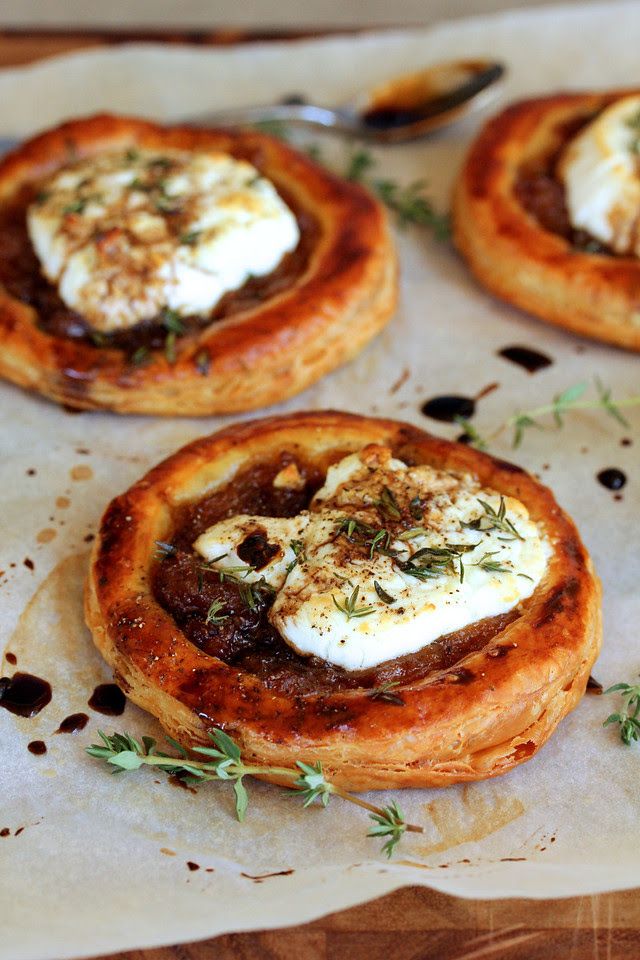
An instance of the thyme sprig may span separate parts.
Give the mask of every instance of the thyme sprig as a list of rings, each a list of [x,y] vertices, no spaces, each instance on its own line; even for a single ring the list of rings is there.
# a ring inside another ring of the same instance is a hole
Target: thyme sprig
[[[488,435],[483,436],[468,419],[456,416],[456,422],[462,427],[464,439],[478,449],[487,449],[493,440],[506,430],[512,430],[512,445],[515,449],[522,444],[526,431],[531,428],[542,430],[547,429],[544,419],[550,417],[557,429],[563,428],[567,413],[583,410],[601,410],[615,420],[622,426],[628,428],[629,423],[622,413],[620,408],[640,406],[640,394],[614,401],[611,388],[605,386],[597,377],[595,383],[596,397],[584,398],[589,386],[587,382],[580,382],[555,395],[551,403],[541,405],[530,410],[517,413],[507,419]]]
[[[463,545],[447,544],[443,547],[425,547],[416,551],[405,561],[396,561],[399,568],[402,572],[417,579],[424,581],[438,578],[445,573],[457,574],[461,583],[464,581],[464,567],[461,555],[473,549],[473,545]]]
[[[472,521],[468,526],[473,529],[477,529],[483,532],[496,529],[523,541],[524,539],[517,530],[513,523],[507,515],[504,496],[500,495],[500,502],[497,512],[492,505],[478,497],[478,503],[482,506],[485,516],[478,518],[478,521]]]
[[[332,593],[332,599],[336,608],[345,615],[347,620],[366,617],[375,612],[375,607],[371,605],[365,605],[358,607],[357,602],[359,594],[359,585],[356,585],[348,598],[343,595],[343,602],[339,602]]]
[[[376,806],[340,788],[327,779],[320,762],[309,764],[298,760],[291,768],[244,763],[238,744],[221,729],[216,728],[207,733],[213,745],[193,747],[190,755],[176,740],[166,737],[179,756],[160,751],[154,738],[144,736],[139,740],[127,733],[114,733],[110,736],[98,730],[101,743],[91,745],[86,749],[89,755],[110,765],[114,774],[137,770],[146,765],[159,769],[191,786],[196,786],[208,781],[227,781],[233,783],[236,815],[239,821],[244,821],[250,800],[243,779],[248,776],[276,776],[290,782],[292,789],[298,792],[305,808],[317,801],[325,808],[333,794],[368,811],[374,823],[367,835],[373,837],[389,837],[382,849],[389,859],[406,831],[423,833],[423,827],[406,822],[403,814],[395,802],[385,807]],[[193,753],[203,756],[202,760],[192,758]]]
[[[379,529],[352,517],[344,517],[339,523],[336,532],[336,536],[342,535],[351,542],[369,548],[369,555],[372,559],[375,552],[388,556],[396,557],[396,551],[390,549],[391,535],[390,531],[383,527]]]
[[[220,612],[225,606],[224,602],[215,599],[211,604],[207,612],[205,623],[208,625],[218,625],[228,619],[229,614],[221,614]]]
[[[622,742],[628,746],[634,741],[640,741],[640,684],[632,685],[624,682],[620,682],[610,687],[604,691],[604,695],[616,692],[621,694],[623,703],[619,712],[610,714],[604,722],[604,726],[615,723],[619,724],[619,731]]]
[[[425,193],[427,182],[421,179],[415,181],[403,187],[391,179],[372,178],[368,175],[377,164],[371,152],[361,147],[353,152],[348,160],[345,175],[346,179],[359,182],[369,187],[377,196],[396,216],[400,227],[412,224],[430,229],[437,240],[445,240],[449,238],[451,231],[450,219],[448,215],[437,212],[432,202]]]

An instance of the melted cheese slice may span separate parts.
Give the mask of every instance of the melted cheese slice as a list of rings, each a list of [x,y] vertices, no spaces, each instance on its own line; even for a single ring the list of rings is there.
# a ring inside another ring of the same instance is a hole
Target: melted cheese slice
[[[277,592],[268,616],[285,641],[301,654],[316,656],[348,670],[363,669],[418,650],[442,636],[489,617],[510,611],[532,593],[544,574],[551,550],[521,502],[481,488],[472,476],[439,471],[427,466],[409,467],[392,457],[389,449],[372,445],[330,467],[324,485],[311,501],[310,509],[290,519],[241,515],[217,523],[198,538],[193,547],[213,566],[251,583],[262,578]],[[266,564],[254,570],[241,558],[243,542],[256,535],[278,549]],[[490,518],[491,510],[505,515],[498,525]]]
[[[628,96],[616,102],[601,113],[576,136],[565,149],[559,161],[558,172],[565,186],[568,211],[572,225],[587,232],[619,253],[640,254],[640,96]]]
[[[45,276],[56,285],[65,304],[80,313],[94,329],[107,333],[155,319],[167,308],[180,316],[208,316],[225,293],[240,288],[250,276],[268,275],[299,242],[297,221],[271,184],[250,164],[222,154],[137,150],[100,154],[65,167],[45,182],[27,214],[28,231]]]

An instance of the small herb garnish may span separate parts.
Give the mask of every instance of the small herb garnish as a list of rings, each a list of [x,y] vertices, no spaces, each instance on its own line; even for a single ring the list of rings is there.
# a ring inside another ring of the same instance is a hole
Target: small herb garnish
[[[424,193],[427,184],[421,179],[403,187],[389,179],[369,179],[365,176],[376,164],[371,152],[359,147],[349,158],[345,174],[347,179],[365,183],[379,198],[384,204],[396,214],[400,227],[411,224],[429,228],[438,240],[448,239],[451,231],[449,215],[437,213],[429,198]]]
[[[388,836],[389,838],[381,850],[390,858],[406,830],[411,828],[406,823],[403,815],[396,802],[392,800],[392,803],[382,809],[381,813],[371,815],[376,824],[368,830],[368,836],[373,837]]]
[[[177,337],[185,333],[186,329],[178,313],[170,308],[163,308],[160,314],[160,321],[168,332],[165,338],[165,346],[164,350],[166,359],[169,364],[175,364],[177,358],[176,345]]]
[[[426,528],[421,526],[417,526],[408,529],[398,535],[397,539],[401,541],[409,541],[414,539],[419,536],[426,535],[428,532]]]
[[[141,366],[148,362],[150,358],[150,351],[148,347],[144,346],[140,346],[135,350],[130,359],[131,364],[135,366]]]
[[[209,374],[211,366],[211,357],[208,351],[203,349],[198,352],[195,357],[195,364],[198,371],[202,376],[206,376]]]
[[[377,580],[374,580],[374,588],[376,593],[383,602],[388,605],[395,603],[396,599],[386,591],[384,589]]]
[[[578,383],[555,396],[552,402],[527,411],[516,414],[508,418],[487,436],[482,436],[467,418],[457,417],[456,421],[462,428],[469,443],[479,449],[487,449],[491,442],[506,429],[512,429],[512,445],[515,449],[520,446],[527,428],[545,429],[545,425],[539,421],[545,417],[552,417],[557,428],[564,427],[564,417],[571,411],[595,409],[604,411],[624,427],[630,426],[619,408],[640,406],[640,395],[633,395],[618,401],[613,401],[611,388],[604,386],[600,380],[596,377],[595,384],[597,395],[596,399],[582,399],[588,387],[587,382]]]
[[[383,486],[380,498],[375,504],[379,512],[391,519],[400,519],[402,516],[402,512],[399,506],[392,490],[388,486]]]
[[[631,141],[629,149],[634,154],[640,154],[640,110],[638,110],[630,117],[625,121],[625,125],[632,130],[634,134]]]
[[[249,583],[239,583],[238,587],[240,595],[244,603],[251,611],[255,611],[263,603],[273,598],[275,594],[274,588],[263,577],[256,581]]]
[[[389,556],[395,556],[396,552],[389,548],[391,533],[385,528],[376,528],[355,518],[345,517],[340,523],[336,535],[344,535],[349,541],[369,548],[369,555],[371,559],[376,552]]]
[[[404,706],[405,702],[398,694],[393,692],[394,688],[399,686],[399,681],[387,681],[379,686],[371,689],[367,694],[370,699],[388,702],[400,706]]]
[[[134,163],[139,159],[140,155],[138,148],[129,148],[125,153],[125,161],[128,163]]]
[[[35,197],[35,201],[36,205],[40,206],[47,202],[51,195],[50,191],[43,191],[38,192]]]
[[[297,761],[292,767],[282,767],[248,764],[243,761],[240,748],[231,737],[219,728],[207,732],[213,746],[192,747],[192,753],[199,754],[206,759],[193,759],[181,745],[171,738],[166,738],[179,755],[175,756],[159,751],[153,738],[144,736],[139,740],[127,733],[114,733],[110,736],[98,730],[101,743],[86,748],[89,755],[110,765],[113,773],[139,770],[144,764],[162,770],[189,785],[199,785],[208,781],[225,781],[233,783],[236,814],[239,821],[244,821],[249,799],[243,780],[247,776],[270,775],[289,780],[293,789],[298,791],[305,808],[318,799],[325,808],[331,796],[335,795],[368,811],[374,823],[367,835],[373,837],[390,837],[381,849],[389,859],[405,832],[423,833],[423,827],[407,823],[395,802],[385,808],[373,805],[333,784],[326,778],[320,761],[313,764]]]
[[[107,342],[107,336],[103,333],[99,331],[93,331],[89,334],[93,343],[96,347],[103,347]]]
[[[525,540],[518,532],[513,523],[506,515],[506,507],[504,496],[501,495],[499,507],[497,511],[487,502],[477,497],[479,503],[482,507],[485,515],[466,525],[471,528],[479,530],[483,532],[496,529],[509,534],[522,541]]]
[[[397,561],[399,567],[402,572],[417,579],[424,581],[438,578],[446,573],[457,573],[462,584],[464,577],[464,568],[462,563],[461,554],[473,549],[473,545],[460,545],[448,544],[443,548],[431,547],[426,547],[417,551],[405,561]]]
[[[417,495],[409,502],[409,511],[412,517],[417,520],[423,520],[425,505]]]
[[[224,602],[215,599],[211,604],[207,612],[205,623],[208,625],[217,625],[228,619],[229,614],[220,614],[219,611],[223,609],[225,605]]]
[[[340,603],[332,593],[332,597],[335,607],[346,616],[347,620],[354,618],[360,618],[368,616],[375,612],[375,607],[370,605],[357,607],[357,601],[359,593],[359,587],[357,584],[349,597],[344,597],[343,603]]]
[[[620,737],[623,743],[628,746],[634,741],[640,740],[640,684],[633,685],[622,682],[613,685],[604,691],[604,695],[619,691],[624,701],[620,712],[610,714],[604,722],[604,726],[614,723],[619,724]]]
[[[202,230],[193,230],[182,234],[179,238],[179,243],[182,245],[192,246],[197,244],[202,234]]]
[[[484,554],[482,558],[473,564],[471,566],[477,566],[481,569],[488,572],[504,573],[508,573],[512,572],[511,569],[498,562],[491,558],[500,551],[492,551]]]
[[[297,564],[305,562],[307,559],[303,542],[297,539],[293,539],[289,545],[294,554],[294,559],[287,564],[286,575],[287,575],[292,571]]]
[[[173,544],[157,540],[155,543],[157,548],[156,559],[163,559],[169,556],[175,555],[177,552],[177,547]]]

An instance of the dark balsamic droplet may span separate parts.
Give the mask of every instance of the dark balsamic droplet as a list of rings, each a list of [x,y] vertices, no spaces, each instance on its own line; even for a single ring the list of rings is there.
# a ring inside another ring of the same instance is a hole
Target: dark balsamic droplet
[[[530,373],[534,373],[549,366],[553,363],[552,359],[546,355],[529,348],[515,345],[515,346],[506,347],[498,351],[498,355],[522,367]]]
[[[1,829],[0,830],[0,837],[6,837],[10,835],[10,828],[5,827]]]
[[[603,693],[603,685],[591,675],[590,675],[588,679],[586,688],[587,692],[598,695]]]
[[[47,753],[47,748],[45,742],[41,740],[33,740],[28,745],[28,751],[37,756],[43,755]]]
[[[610,490],[619,490],[623,488],[627,482],[627,478],[623,471],[616,468],[607,468],[597,473],[597,479],[601,485]]]
[[[421,408],[423,414],[433,419],[444,422],[455,422],[455,417],[461,417],[467,419],[474,415],[475,409],[475,403],[474,399],[468,397],[457,395],[444,395],[437,396],[425,402]]]
[[[14,665],[14,667],[17,663],[17,658],[15,654],[11,652],[7,651],[5,654],[5,658],[9,664]]]
[[[83,729],[87,725],[89,718],[87,714],[83,713],[76,713],[70,715],[63,720],[58,729],[54,732],[58,733],[73,734]]]
[[[91,697],[88,702],[89,707],[98,712],[108,716],[118,716],[123,713],[126,705],[126,699],[124,694],[116,684],[100,684],[95,689]]]
[[[192,861],[187,861],[186,864],[189,870],[192,872],[196,871],[200,869],[200,865]]]
[[[52,693],[50,684],[45,680],[27,673],[17,672],[10,678],[0,678],[0,706],[19,716],[30,718],[36,715],[51,701]]]

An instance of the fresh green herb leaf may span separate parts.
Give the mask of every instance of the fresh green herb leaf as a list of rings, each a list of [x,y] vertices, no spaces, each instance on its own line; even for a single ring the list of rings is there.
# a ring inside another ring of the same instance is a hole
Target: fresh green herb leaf
[[[376,593],[383,602],[388,605],[395,603],[396,599],[386,591],[384,589],[377,580],[374,580],[374,588]]]
[[[179,238],[180,245],[193,246],[197,244],[202,234],[202,230],[192,230],[185,233],[181,234]]]
[[[359,586],[357,585],[354,589],[349,597],[344,597],[342,603],[336,599],[335,595],[332,595],[333,602],[337,609],[345,615],[348,621],[354,618],[360,618],[368,616],[375,612],[375,606],[357,606],[357,601],[359,593]]]
[[[97,731],[101,742],[85,748],[89,755],[108,764],[114,773],[124,773],[137,770],[146,765],[176,777],[184,783],[199,786],[208,781],[220,781],[233,783],[236,815],[239,821],[244,821],[248,805],[248,795],[244,783],[244,777],[271,775],[290,782],[291,786],[302,799],[305,808],[317,800],[326,807],[331,796],[335,795],[368,811],[375,824],[367,834],[373,837],[389,837],[383,847],[383,852],[389,857],[406,831],[423,833],[422,826],[406,823],[403,815],[395,803],[387,807],[379,807],[332,784],[326,777],[320,762],[310,763],[299,761],[289,767],[282,767],[244,763],[239,745],[224,731],[216,727],[208,732],[210,746],[193,746],[191,752],[202,759],[192,759],[185,748],[175,740],[166,738],[179,756],[174,756],[159,750],[154,738],[143,736],[141,742],[127,733],[114,733],[110,736],[101,731]]]
[[[399,506],[392,490],[388,486],[383,486],[381,495],[376,504],[377,510],[387,517],[393,519],[400,519],[402,516],[402,512]]]
[[[640,684],[633,685],[623,682],[615,684],[604,691],[605,695],[612,693],[619,693],[623,701],[623,705],[619,712],[610,714],[604,722],[604,726],[615,723],[619,725],[620,738],[625,745],[629,746],[635,741],[640,741]]]
[[[215,599],[211,604],[207,612],[205,623],[208,625],[218,625],[228,619],[229,614],[220,614],[220,612],[225,606],[224,602]]]
[[[211,366],[211,356],[207,350],[203,349],[198,352],[195,357],[195,364],[198,371],[202,376],[206,376],[209,374]]]
[[[373,837],[388,836],[389,838],[383,846],[382,851],[390,859],[407,828],[404,817],[396,802],[392,801],[388,806],[384,807],[380,813],[373,813],[369,815],[375,825],[369,829],[368,835]]]
[[[379,686],[371,689],[367,694],[370,699],[388,702],[400,706],[405,706],[405,701],[398,694],[394,692],[394,688],[400,685],[398,681],[387,681]]]
[[[150,359],[150,351],[148,347],[144,346],[139,346],[131,356],[130,361],[133,366],[141,366],[147,363]]]

